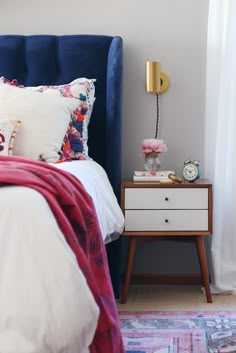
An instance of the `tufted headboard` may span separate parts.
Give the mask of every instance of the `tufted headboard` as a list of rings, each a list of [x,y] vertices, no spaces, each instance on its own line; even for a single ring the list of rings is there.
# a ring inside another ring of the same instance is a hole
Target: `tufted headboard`
[[[121,116],[122,94],[122,69],[123,47],[122,38],[102,35],[65,35],[61,36],[51,35],[0,35],[0,75],[10,80],[17,79],[18,83],[26,86],[45,85],[55,85],[67,83],[79,77],[95,78],[96,98],[88,132],[89,155],[105,169],[118,200],[121,178]],[[108,257],[115,296],[119,296],[120,271],[119,266],[120,241],[116,241],[108,245]]]

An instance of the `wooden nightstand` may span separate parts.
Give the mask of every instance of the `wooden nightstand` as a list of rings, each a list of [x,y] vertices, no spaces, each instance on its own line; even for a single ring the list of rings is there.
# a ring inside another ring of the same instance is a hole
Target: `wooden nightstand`
[[[121,303],[126,303],[132,268],[136,247],[137,241],[141,239],[145,241],[153,240],[156,237],[190,237],[196,244],[202,277],[202,281],[205,288],[207,302],[212,303],[209,281],[209,277],[203,237],[211,235],[212,231],[212,184],[207,180],[201,179],[194,183],[168,184],[164,184],[156,182],[137,182],[129,181],[121,183],[121,207],[124,213],[125,219],[125,229],[122,235],[130,238],[130,242]]]

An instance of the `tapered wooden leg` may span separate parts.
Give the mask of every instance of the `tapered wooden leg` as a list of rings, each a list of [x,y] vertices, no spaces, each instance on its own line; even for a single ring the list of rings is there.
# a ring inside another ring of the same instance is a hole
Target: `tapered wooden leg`
[[[196,242],[199,260],[200,265],[201,269],[203,284],[205,288],[206,295],[207,301],[208,303],[212,303],[212,298],[210,289],[209,276],[207,263],[206,256],[205,252],[204,241],[202,236],[197,236],[196,238]]]
[[[125,304],[127,299],[128,290],[130,282],[132,267],[135,253],[136,245],[136,239],[135,237],[131,237],[129,247],[127,263],[126,267],[124,283],[121,299],[121,304]]]

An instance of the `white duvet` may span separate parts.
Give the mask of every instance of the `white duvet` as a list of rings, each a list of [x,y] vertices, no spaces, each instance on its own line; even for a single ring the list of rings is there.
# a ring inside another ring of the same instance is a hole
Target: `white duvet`
[[[81,181],[85,188],[92,198],[94,203],[104,241],[106,243],[119,237],[123,230],[124,226],[124,217],[118,204],[112,188],[104,169],[96,162],[91,160],[84,161],[76,161],[53,164],[58,168],[62,169],[69,172],[77,177]]]
[[[0,188],[0,205],[1,209],[0,224],[0,347],[0,353],[87,353],[96,328],[99,310],[87,285],[86,280],[78,266],[73,253],[66,243],[62,234],[45,199],[36,190],[18,186],[5,186]],[[97,163],[90,161],[81,161],[58,164],[57,167],[78,175],[88,192],[93,198],[104,240],[108,241],[122,231],[124,223],[123,217],[105,173]]]

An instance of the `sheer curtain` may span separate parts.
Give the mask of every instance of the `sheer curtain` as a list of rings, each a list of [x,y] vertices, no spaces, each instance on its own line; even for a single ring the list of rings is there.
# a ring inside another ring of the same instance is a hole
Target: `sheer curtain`
[[[223,292],[228,291],[236,293],[236,0],[209,0],[209,10],[207,58],[206,95],[205,138],[205,161],[204,165],[205,175],[213,182],[213,234],[211,242],[212,278],[213,276],[212,292]]]

